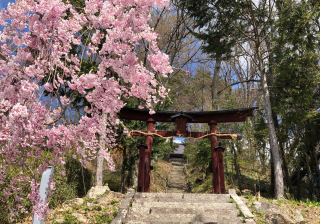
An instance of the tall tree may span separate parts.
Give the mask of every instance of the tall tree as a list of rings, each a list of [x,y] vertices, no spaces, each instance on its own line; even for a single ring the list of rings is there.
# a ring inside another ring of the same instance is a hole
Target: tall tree
[[[274,1],[260,1],[256,4],[255,2],[249,0],[233,1],[224,1],[206,0],[200,1],[189,0],[185,1],[181,1],[183,6],[195,18],[197,31],[196,36],[205,41],[206,45],[202,48],[207,52],[213,55],[223,55],[230,56],[236,43],[241,43],[240,46],[246,43],[253,43],[254,49],[252,56],[256,58],[261,84],[264,102],[264,106],[269,133],[269,141],[272,152],[275,176],[275,197],[280,198],[284,197],[284,187],[282,170],[277,137],[273,118],[270,98],[270,94],[267,81],[266,70],[266,64],[264,58],[267,53],[264,48],[266,44],[267,36],[272,35],[276,35],[277,30],[276,21],[276,10]],[[218,44],[213,40],[218,37],[224,40]]]

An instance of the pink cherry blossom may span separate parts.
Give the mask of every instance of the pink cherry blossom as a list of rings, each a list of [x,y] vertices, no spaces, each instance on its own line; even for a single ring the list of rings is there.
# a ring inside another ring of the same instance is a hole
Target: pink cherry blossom
[[[52,84],[47,83],[44,85],[45,89],[49,92],[52,92],[53,90],[52,86],[50,85]]]
[[[63,165],[66,148],[75,148],[74,158],[78,158],[83,165],[95,158],[97,151],[105,158],[111,171],[114,167],[109,149],[116,146],[115,138],[119,122],[116,115],[125,105],[122,98],[137,97],[143,101],[139,108],[149,108],[151,114],[155,113],[153,106],[167,96],[167,90],[156,81],[155,74],[160,73],[164,76],[172,72],[169,62],[169,57],[160,51],[156,42],[158,36],[148,24],[151,7],[166,7],[169,0],[86,0],[84,10],[76,10],[74,6],[61,0],[26,0],[8,4],[8,7],[0,12],[0,24],[4,27],[0,33],[0,156],[2,160],[0,164],[0,186],[8,176],[6,171],[19,166],[16,176],[11,177],[11,187],[4,189],[2,201],[6,201],[13,194],[17,205],[9,208],[12,221],[19,212],[27,212],[23,206],[21,192],[21,184],[28,184],[31,190],[28,199],[33,203],[33,213],[44,219],[49,204],[39,198],[39,179],[30,179],[20,170],[29,170],[28,161],[44,160],[33,172],[39,174],[46,170],[49,165]],[[91,116],[82,116],[78,122],[59,122],[62,115],[69,110],[77,95],[83,95],[90,105],[83,110]],[[148,59],[152,69],[144,67],[135,53],[135,46],[142,41],[149,41],[150,49]],[[98,59],[97,70],[84,74],[80,72],[84,61],[90,54]],[[91,42],[82,43],[81,38],[84,26],[91,37]],[[82,56],[70,53],[74,46],[84,49]],[[102,148],[96,134],[103,135],[106,144],[106,148]],[[69,97],[58,95],[60,87],[70,92]],[[50,149],[50,159],[43,160],[43,149]],[[43,90],[50,93],[51,100],[43,99]],[[117,79],[109,74],[110,68],[119,75]],[[102,119],[101,112],[109,119]],[[53,101],[58,102],[56,106],[49,103]],[[54,182],[51,186],[53,192]],[[8,45],[9,41],[14,46]]]

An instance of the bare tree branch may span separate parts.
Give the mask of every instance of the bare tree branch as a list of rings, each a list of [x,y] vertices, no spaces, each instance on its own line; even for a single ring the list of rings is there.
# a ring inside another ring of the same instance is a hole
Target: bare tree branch
[[[218,95],[219,94],[225,90],[230,87],[241,83],[250,82],[260,82],[260,80],[251,79],[249,80],[241,81],[234,83],[231,84],[224,87],[222,90],[218,91]]]

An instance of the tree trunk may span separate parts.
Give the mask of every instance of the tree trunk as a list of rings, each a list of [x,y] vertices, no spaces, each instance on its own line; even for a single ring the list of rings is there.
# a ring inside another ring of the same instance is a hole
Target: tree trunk
[[[255,170],[255,158],[256,160],[255,155],[251,155],[253,154],[252,151],[252,147],[251,138],[249,138],[248,141],[249,155],[249,160],[252,159],[252,170]]]
[[[99,143],[101,148],[100,148],[97,152],[96,164],[96,168],[94,184],[96,186],[102,186],[103,184],[103,167],[104,159],[100,154],[100,149],[105,149],[105,139],[106,125],[104,121],[102,128],[101,126],[102,131],[102,135],[99,135]],[[102,115],[101,114],[103,120],[106,121],[106,116],[103,112]]]
[[[217,98],[218,100],[218,85],[220,69],[221,67],[222,57],[217,57],[213,76],[212,83],[212,109],[214,110],[218,110],[217,105],[215,105],[216,101]],[[219,41],[220,43],[220,38]]]
[[[169,151],[168,152],[166,156],[166,161],[169,162],[170,161],[170,157],[171,151],[173,148],[173,138],[171,138],[170,141],[170,146],[171,150]]]
[[[262,152],[259,150],[257,150],[259,154],[261,161],[262,169],[262,173],[266,173],[266,165],[267,167],[266,160],[266,145],[267,144],[263,143]]]
[[[222,56],[217,56],[216,59],[215,67],[212,82],[212,87],[211,91],[212,97],[212,110],[217,110],[217,105],[215,105],[216,101],[217,98],[218,100],[218,85],[220,69],[221,68]],[[220,37],[215,37],[214,40],[215,42],[219,42],[220,44]]]
[[[236,173],[238,184],[238,186],[241,194],[242,191],[241,178],[240,168],[239,165],[237,161],[237,153],[234,146],[233,145],[234,158],[234,162]]]
[[[275,128],[273,119],[272,115],[272,111],[269,91],[267,83],[266,75],[263,68],[263,61],[261,53],[259,43],[257,47],[257,52],[259,67],[259,71],[261,76],[261,80],[262,90],[265,106],[265,112],[267,117],[268,123],[269,137],[270,145],[272,152],[272,157],[274,165],[275,187],[275,198],[278,199],[284,198],[284,188],[283,177],[281,161],[279,153],[278,144]]]
[[[292,188],[291,181],[289,173],[289,169],[288,168],[286,159],[284,149],[283,143],[282,140],[281,142],[282,138],[280,138],[279,147],[282,160],[283,164],[284,175],[286,182],[287,186],[289,189],[290,194],[292,194]],[[275,122],[275,126],[278,130],[279,129],[279,125],[276,114],[272,111],[273,117]]]
[[[301,153],[298,152],[298,158],[297,173],[297,182],[296,184],[297,188],[296,197],[297,201],[300,201],[300,185],[301,179],[300,174],[301,166],[300,168],[301,160]]]
[[[319,179],[318,182],[318,186],[320,186],[320,172],[319,165],[317,157],[316,149],[317,148],[313,147],[312,152],[313,156],[312,156],[314,159],[315,166],[315,170],[317,174]]]
[[[131,187],[133,184],[133,169],[134,163],[133,150],[129,150],[128,153],[128,166],[127,171],[128,169],[128,174],[126,180],[126,185]]]
[[[123,195],[124,193],[124,188],[125,172],[127,162],[126,149],[127,148],[123,147],[123,160],[121,172],[121,187],[120,191]]]
[[[269,192],[272,197],[274,197],[275,191],[275,179],[274,164],[272,158],[272,152],[270,149],[271,156],[270,160],[271,168],[271,179],[270,188]]]
[[[285,176],[285,181],[286,179],[287,186],[289,189],[290,194],[292,194],[292,186],[288,168],[287,163],[284,152],[284,148],[282,143],[280,143],[280,150],[283,163],[283,168]]]
[[[311,162],[309,158],[308,154],[305,154],[306,158],[306,164],[308,175],[307,173],[307,178],[309,186],[308,191],[309,192],[308,197],[311,200],[313,200],[312,195],[313,197],[313,193],[312,178],[312,173],[310,165],[310,161]]]

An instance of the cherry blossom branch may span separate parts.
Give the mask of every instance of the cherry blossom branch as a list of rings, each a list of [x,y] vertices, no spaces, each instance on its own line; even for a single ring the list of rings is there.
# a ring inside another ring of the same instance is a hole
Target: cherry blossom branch
[[[0,52],[0,58],[6,62],[8,63],[9,61],[9,59],[4,55]]]
[[[69,105],[70,105],[74,94],[74,92],[73,92],[70,98],[70,103],[66,105],[64,109],[62,111],[60,115],[61,116],[59,116],[53,121],[49,123],[43,123],[43,125],[48,125],[49,126],[55,123],[59,120],[61,119]]]

